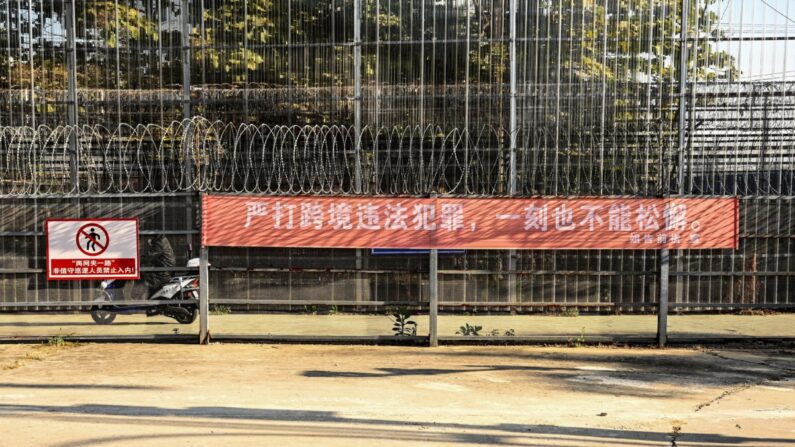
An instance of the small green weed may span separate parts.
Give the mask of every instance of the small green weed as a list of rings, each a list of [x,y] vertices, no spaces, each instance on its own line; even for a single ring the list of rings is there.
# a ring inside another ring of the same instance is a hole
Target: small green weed
[[[464,326],[460,326],[459,331],[456,332],[456,335],[471,336],[480,336],[480,331],[484,328],[479,325],[471,325],[466,322]]]
[[[573,339],[570,338],[568,341],[569,346],[578,348],[580,347],[586,342],[586,338],[584,332],[584,328],[585,327],[581,328],[581,334],[577,337]]]
[[[209,311],[211,315],[227,315],[232,313],[231,308],[231,307],[223,305],[211,305]]]
[[[490,336],[501,336],[506,337],[515,336],[515,330],[513,329],[509,329],[503,332],[499,329],[494,328],[496,329],[492,329],[489,333]]]
[[[395,336],[416,336],[417,332],[417,323],[410,319],[413,317],[407,308],[400,308],[392,312],[390,318],[394,324],[392,329]]]
[[[47,342],[48,345],[51,346],[57,347],[61,347],[65,346],[67,342],[66,342],[62,336],[58,335],[59,336],[54,336],[49,338]]]

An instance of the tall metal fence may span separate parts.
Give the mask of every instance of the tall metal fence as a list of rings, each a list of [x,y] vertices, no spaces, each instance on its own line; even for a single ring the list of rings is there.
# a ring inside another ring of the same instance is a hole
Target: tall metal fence
[[[52,285],[43,280],[43,217],[140,216],[148,233],[167,231],[186,257],[200,227],[197,211],[198,193],[527,196],[741,196],[740,250],[678,251],[671,254],[671,305],[692,308],[793,306],[793,190],[795,58],[788,57],[795,12],[787,0],[505,0],[499,1],[249,0],[0,0],[0,182],[3,303],[79,302],[81,286]],[[440,303],[459,310],[462,305],[528,309],[560,304],[651,312],[659,300],[660,256],[652,251],[471,251],[440,258]],[[423,256],[381,257],[354,250],[214,249],[213,294],[241,304],[344,303],[358,306],[426,303],[427,260]],[[333,291],[318,300],[318,287]]]

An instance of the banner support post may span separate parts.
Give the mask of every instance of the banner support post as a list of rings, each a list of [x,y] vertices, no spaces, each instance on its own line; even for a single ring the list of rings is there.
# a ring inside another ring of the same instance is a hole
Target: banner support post
[[[429,347],[438,347],[438,249],[431,249],[429,257],[430,264],[429,273],[429,292],[430,297],[429,304]]]
[[[660,252],[660,293],[658,301],[658,321],[657,340],[659,347],[665,347],[667,340],[667,326],[669,290],[669,249],[662,249]]]
[[[199,343],[204,345],[209,344],[210,339],[209,332],[209,274],[208,247],[202,246],[200,250],[199,286],[199,314],[200,325],[199,334]]]

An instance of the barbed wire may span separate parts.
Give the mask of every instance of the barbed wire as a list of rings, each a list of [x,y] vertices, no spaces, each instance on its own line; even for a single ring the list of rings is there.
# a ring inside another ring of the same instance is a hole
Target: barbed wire
[[[241,193],[333,195],[365,194],[378,195],[425,195],[433,193],[469,195],[507,195],[510,178],[510,133],[501,127],[481,126],[476,132],[458,128],[446,129],[436,126],[364,127],[359,134],[352,125],[282,126],[225,123],[198,117],[163,125],[122,125],[112,128],[100,125],[18,127],[0,127],[0,193],[15,196],[78,193],[129,193],[199,191]],[[522,129],[517,136],[516,172],[519,195],[631,195],[650,196],[677,193],[676,175],[678,163],[675,135],[651,122],[637,128],[581,129],[555,136],[552,128]],[[775,130],[755,125],[730,134],[713,125],[690,131],[691,146],[686,159],[688,193],[716,195],[792,194],[793,145],[778,126]]]

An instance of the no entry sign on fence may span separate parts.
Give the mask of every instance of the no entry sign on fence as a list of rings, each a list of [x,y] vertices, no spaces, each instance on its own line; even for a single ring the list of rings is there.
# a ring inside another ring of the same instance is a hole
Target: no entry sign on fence
[[[135,279],[139,279],[138,219],[48,219],[45,223],[47,246],[47,280]]]
[[[615,198],[566,199],[502,199],[322,197],[269,197],[208,195],[204,197],[202,237],[204,246],[323,247],[329,248],[468,249],[681,249],[737,248],[738,243],[738,200],[734,198],[672,198],[650,199]]]

